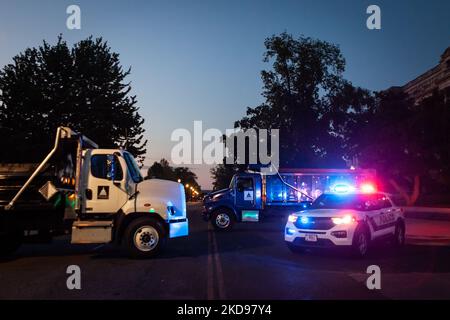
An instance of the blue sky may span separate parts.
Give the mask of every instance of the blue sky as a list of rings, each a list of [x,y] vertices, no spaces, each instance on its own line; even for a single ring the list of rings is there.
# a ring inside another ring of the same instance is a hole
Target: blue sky
[[[133,68],[129,78],[139,102],[150,142],[148,148],[147,165],[163,157],[170,158],[170,150],[174,144],[170,140],[170,133],[177,128],[193,129],[193,120],[202,120],[205,128],[231,129],[234,121],[240,119],[248,106],[254,106],[262,102],[260,71],[268,66],[262,62],[264,38],[285,31],[297,35],[302,34],[339,44],[347,62],[345,77],[357,85],[373,90],[380,90],[395,85],[402,85],[438,63],[440,54],[450,45],[450,0],[418,1],[377,1],[274,0],[270,1],[198,0],[186,1],[44,1],[0,0],[0,66],[10,63],[13,56],[28,47],[40,45],[43,39],[54,43],[59,33],[71,44],[90,35],[103,37],[120,56],[123,66]],[[366,29],[366,8],[371,4],[379,4],[382,14],[382,29],[373,31]],[[71,4],[79,4],[82,14],[82,30],[68,30],[66,26],[66,7]],[[210,186],[209,167],[192,167],[199,176],[201,185],[208,190]]]

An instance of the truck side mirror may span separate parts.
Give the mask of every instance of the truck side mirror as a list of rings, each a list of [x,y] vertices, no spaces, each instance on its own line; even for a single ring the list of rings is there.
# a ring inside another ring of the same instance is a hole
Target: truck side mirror
[[[112,155],[107,155],[106,167],[107,169],[107,179],[110,180],[114,180],[115,175],[114,160],[114,156]]]
[[[123,176],[119,161],[115,155],[108,155],[107,158],[107,179],[114,182],[119,182],[122,180]]]

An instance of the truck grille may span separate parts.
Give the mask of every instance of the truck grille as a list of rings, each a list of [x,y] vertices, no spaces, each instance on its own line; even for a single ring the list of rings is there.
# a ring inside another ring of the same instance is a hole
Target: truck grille
[[[328,230],[334,227],[334,223],[333,223],[331,218],[329,217],[308,217],[308,223],[302,223],[300,218],[296,221],[295,225],[298,229],[311,230]]]

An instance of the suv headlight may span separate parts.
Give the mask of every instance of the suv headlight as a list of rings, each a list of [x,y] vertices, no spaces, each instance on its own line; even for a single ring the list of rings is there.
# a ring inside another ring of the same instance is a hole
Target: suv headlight
[[[346,215],[342,217],[333,217],[332,220],[334,224],[338,225],[345,224],[349,224],[356,221],[356,219],[350,215]]]

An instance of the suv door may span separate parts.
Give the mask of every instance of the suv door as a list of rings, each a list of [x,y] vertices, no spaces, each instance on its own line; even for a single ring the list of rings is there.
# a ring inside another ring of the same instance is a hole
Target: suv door
[[[368,208],[368,216],[370,225],[373,231],[372,232],[374,237],[377,237],[392,233],[393,228],[395,228],[395,215],[393,211],[392,204],[386,196],[382,194],[374,194],[370,201],[370,205]]]
[[[379,217],[378,225],[380,226],[380,235],[391,234],[395,232],[396,212],[397,208],[393,207],[391,201],[384,195],[380,195],[378,200],[380,203],[381,211]]]
[[[381,205],[376,194],[372,194],[374,195],[365,196],[364,205],[364,210],[371,229],[372,239],[377,237],[379,234],[379,228],[378,224],[379,218],[381,211]]]

